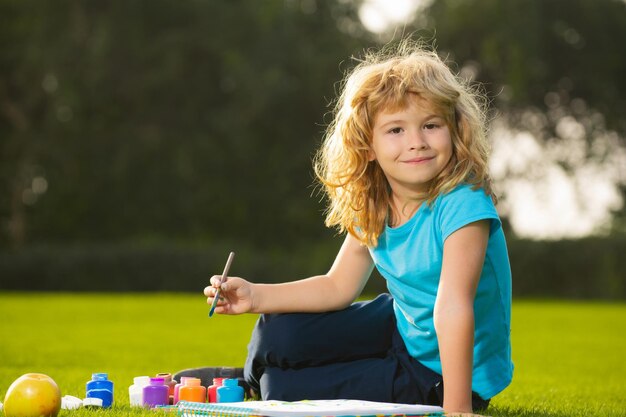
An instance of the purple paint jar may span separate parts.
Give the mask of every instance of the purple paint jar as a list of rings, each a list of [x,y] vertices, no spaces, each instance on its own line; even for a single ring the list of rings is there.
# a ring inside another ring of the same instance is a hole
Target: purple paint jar
[[[143,407],[153,408],[157,406],[165,405],[169,405],[169,387],[165,383],[164,378],[150,378],[150,384],[143,388]]]

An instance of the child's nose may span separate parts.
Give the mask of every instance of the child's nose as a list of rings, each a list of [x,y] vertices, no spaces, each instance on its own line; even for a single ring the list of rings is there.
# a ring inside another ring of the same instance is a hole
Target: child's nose
[[[426,149],[428,146],[427,142],[422,133],[420,129],[416,131],[412,132],[408,135],[409,137],[409,146],[411,150],[416,149]]]

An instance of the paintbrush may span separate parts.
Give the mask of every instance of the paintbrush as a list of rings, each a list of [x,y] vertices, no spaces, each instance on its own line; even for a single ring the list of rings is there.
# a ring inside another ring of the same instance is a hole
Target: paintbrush
[[[227,276],[235,254],[234,252],[230,252],[221,278],[221,283],[219,288],[218,288],[213,301],[210,308],[208,316],[212,317],[213,314],[219,300],[221,291],[221,287],[227,280]]]

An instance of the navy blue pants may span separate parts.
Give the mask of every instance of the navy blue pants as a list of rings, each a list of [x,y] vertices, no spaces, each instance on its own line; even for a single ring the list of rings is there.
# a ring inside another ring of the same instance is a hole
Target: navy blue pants
[[[354,303],[345,310],[325,313],[298,313],[261,315],[254,329],[248,349],[248,355],[244,369],[244,376],[248,384],[259,393],[264,400],[296,401],[306,399],[359,399],[373,401],[443,405],[443,385],[441,376],[424,366],[409,355],[396,326],[391,296],[383,294],[372,301]],[[474,410],[486,408],[489,403],[474,394]]]

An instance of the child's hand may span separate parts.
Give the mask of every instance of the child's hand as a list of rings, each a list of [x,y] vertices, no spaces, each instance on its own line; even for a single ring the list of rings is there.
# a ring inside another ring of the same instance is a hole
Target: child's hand
[[[252,307],[252,296],[253,292],[251,283],[241,278],[235,277],[228,277],[227,282],[221,285],[221,275],[215,275],[210,279],[211,285],[204,289],[204,294],[207,298],[207,303],[211,305],[218,288],[221,286],[220,299],[216,307],[215,312],[219,314],[238,314],[250,312]]]

